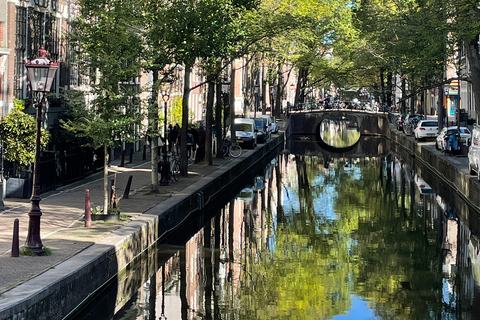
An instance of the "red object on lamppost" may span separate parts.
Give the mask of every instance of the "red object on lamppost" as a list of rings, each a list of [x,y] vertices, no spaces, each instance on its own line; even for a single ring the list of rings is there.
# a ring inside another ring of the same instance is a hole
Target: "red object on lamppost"
[[[33,176],[33,187],[31,199],[31,208],[29,212],[29,224],[26,245],[37,255],[44,255],[43,246],[40,235],[40,218],[42,214],[39,204],[40,200],[40,184],[39,169],[41,141],[42,109],[45,103],[45,96],[50,91],[59,63],[53,62],[47,58],[47,52],[42,45],[38,52],[38,57],[31,61],[24,61],[27,72],[28,79],[34,100],[37,108],[36,125],[36,141],[34,165]]]

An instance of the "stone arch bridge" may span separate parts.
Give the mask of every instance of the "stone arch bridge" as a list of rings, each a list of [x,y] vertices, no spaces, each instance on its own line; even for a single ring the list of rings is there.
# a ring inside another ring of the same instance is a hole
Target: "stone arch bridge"
[[[289,123],[286,134],[287,138],[293,135],[305,135],[303,136],[317,135],[321,124],[324,119],[334,120],[337,119],[345,120],[355,122],[359,131],[362,136],[375,135],[380,135],[385,136],[389,127],[389,124],[387,114],[381,113],[375,113],[366,111],[350,110],[325,110],[323,111],[299,112],[290,113],[289,118]]]

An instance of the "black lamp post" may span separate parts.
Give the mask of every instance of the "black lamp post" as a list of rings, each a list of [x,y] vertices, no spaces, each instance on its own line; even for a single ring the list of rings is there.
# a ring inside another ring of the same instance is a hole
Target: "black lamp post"
[[[162,151],[161,175],[160,186],[168,186],[170,182],[169,180],[170,164],[167,158],[167,133],[168,135],[167,126],[167,104],[170,97],[170,93],[173,81],[167,79],[166,83],[168,87],[162,90],[162,98],[164,102],[164,136],[165,140],[163,144]]]
[[[33,187],[31,199],[31,208],[29,212],[29,225],[26,246],[30,248],[36,255],[44,255],[43,246],[40,236],[40,218],[42,214],[39,204],[40,200],[40,182],[39,169],[40,157],[41,137],[42,115],[42,109],[45,103],[45,96],[50,91],[58,66],[58,62],[53,62],[47,58],[47,52],[42,46],[38,52],[38,57],[31,61],[25,61],[24,63],[27,70],[27,75],[31,90],[33,94],[34,102],[37,108],[36,125],[36,142],[33,177]]]

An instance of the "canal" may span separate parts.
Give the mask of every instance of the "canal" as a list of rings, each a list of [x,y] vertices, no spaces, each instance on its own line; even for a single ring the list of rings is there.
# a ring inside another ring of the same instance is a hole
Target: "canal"
[[[305,148],[303,154],[294,154],[287,150],[267,161],[266,165],[248,177],[220,203],[199,213],[131,264],[128,269],[71,314],[69,319],[325,319],[473,319],[480,313],[480,255],[480,214],[454,195],[413,159],[405,159],[387,150],[383,156],[373,156],[368,153],[351,156],[343,154],[312,152]],[[378,150],[389,144],[379,138],[371,149]]]

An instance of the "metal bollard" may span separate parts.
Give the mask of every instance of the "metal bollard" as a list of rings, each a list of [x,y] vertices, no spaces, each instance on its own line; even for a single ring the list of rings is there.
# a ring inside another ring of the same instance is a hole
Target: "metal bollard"
[[[92,223],[91,208],[90,196],[89,189],[86,189],[85,192],[85,227],[89,227],[88,228],[92,227]]]
[[[133,163],[133,146],[130,150],[129,157],[129,163]]]
[[[121,162],[119,166],[120,167],[124,167],[125,165],[125,150],[123,150],[121,154]]]
[[[131,186],[131,184],[133,177],[134,176],[130,175],[124,192],[123,199],[128,199]]]
[[[14,222],[13,237],[12,241],[12,245],[11,256],[14,257],[19,257],[19,219],[15,219]]]
[[[146,145],[144,145],[143,148],[142,160],[146,160]]]

